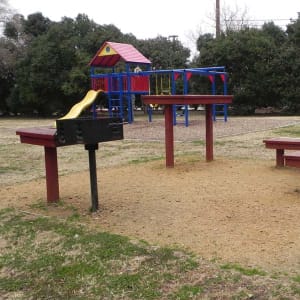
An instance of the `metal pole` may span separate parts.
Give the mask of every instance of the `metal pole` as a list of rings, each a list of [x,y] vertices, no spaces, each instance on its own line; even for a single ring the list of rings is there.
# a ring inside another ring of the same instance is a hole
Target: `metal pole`
[[[96,150],[98,150],[98,144],[87,144],[89,145],[85,145],[85,150],[88,150],[89,158],[90,181],[91,195],[91,203],[92,201],[91,211],[93,212],[97,211],[99,207],[98,200],[97,178],[96,160],[95,151]]]

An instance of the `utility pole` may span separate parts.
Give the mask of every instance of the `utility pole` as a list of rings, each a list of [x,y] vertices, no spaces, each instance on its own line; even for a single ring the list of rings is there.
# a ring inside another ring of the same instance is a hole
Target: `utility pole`
[[[216,38],[218,38],[219,37],[221,32],[220,19],[220,0],[216,0]]]

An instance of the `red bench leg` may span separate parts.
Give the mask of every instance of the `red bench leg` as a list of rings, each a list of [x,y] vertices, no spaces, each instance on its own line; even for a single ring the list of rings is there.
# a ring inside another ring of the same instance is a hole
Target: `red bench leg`
[[[211,104],[207,104],[206,107],[206,148],[206,160],[208,161],[212,161],[213,159],[213,129],[212,110],[212,106]]]
[[[56,148],[54,147],[44,147],[45,153],[45,160],[46,178],[47,200],[49,203],[53,202],[57,202],[59,199],[59,188],[58,173],[57,152]]]
[[[173,122],[173,114],[172,105],[168,104],[169,105],[165,105],[165,138],[166,158],[166,167],[174,167],[174,141]]]
[[[283,167],[284,165],[284,149],[276,149],[276,166],[279,167]]]

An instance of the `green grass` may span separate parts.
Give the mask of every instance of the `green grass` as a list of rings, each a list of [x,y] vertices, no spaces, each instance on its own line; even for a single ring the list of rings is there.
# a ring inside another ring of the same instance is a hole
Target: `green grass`
[[[45,212],[49,211],[49,208],[52,207],[58,208],[65,211],[71,212],[71,215],[69,216],[69,220],[79,220],[81,216],[80,215],[77,208],[72,205],[68,204],[63,200],[61,199],[57,202],[56,202],[49,204],[43,199],[38,199],[37,201],[33,203],[28,205],[29,208],[33,210],[37,210],[40,211]]]
[[[255,269],[248,269],[236,264],[225,264],[220,267],[216,263],[209,262],[199,258],[192,254],[177,248],[163,247],[154,247],[143,241],[132,241],[127,237],[98,231],[76,223],[78,215],[71,220],[61,220],[51,217],[39,217],[35,215],[18,212],[12,209],[0,210],[0,298],[14,299],[15,292],[19,299],[176,299],[183,300],[188,299],[217,298],[221,295],[229,295],[227,299],[246,299],[250,297],[262,299],[270,299],[275,295],[280,299],[299,296],[300,286],[299,275],[272,278],[266,272]],[[261,278],[259,282],[255,281],[257,277]]]
[[[288,126],[277,129],[273,131],[274,134],[284,136],[299,137],[300,139],[300,125],[294,125],[292,126]]]
[[[160,160],[163,161],[165,160],[165,157],[163,156],[158,155],[154,156],[143,156],[133,159],[129,160],[128,163],[130,165],[137,165],[149,162],[160,161]]]
[[[203,288],[201,286],[193,285],[183,285],[173,296],[172,298],[174,299],[183,300],[191,299],[199,295],[203,292]]]
[[[300,275],[296,276],[292,278],[295,282],[300,283]]]
[[[162,282],[178,276],[179,272],[184,272],[197,267],[197,263],[190,257],[186,259],[178,259],[171,248],[153,248],[144,243],[133,244],[127,237],[101,232],[91,232],[80,226],[76,226],[66,222],[62,223],[56,219],[28,216],[5,210],[2,214],[2,222],[0,230],[1,235],[7,241],[7,245],[0,258],[0,267],[6,269],[5,276],[0,276],[0,291],[10,292],[21,291],[29,298],[40,299],[46,296],[53,299],[71,298],[83,294],[82,299],[93,299],[100,296],[104,298],[113,295],[123,295],[135,299],[157,299],[162,296],[159,287]]]
[[[261,276],[265,276],[266,274],[266,272],[259,270],[255,268],[245,268],[237,264],[228,263],[221,266],[222,269],[231,270],[235,270],[239,272],[244,275],[248,276],[252,276],[256,275]]]
[[[203,140],[194,140],[196,141],[192,141],[192,144],[196,146],[204,146],[205,145],[205,141]]]
[[[22,170],[22,169],[16,166],[1,166],[0,173],[1,174],[6,174],[8,173]]]
[[[140,157],[136,159],[134,159],[130,161],[129,160],[129,164],[139,164],[153,161],[162,160],[163,160],[163,156],[152,156],[154,157],[146,156],[142,156],[144,157]]]
[[[48,206],[44,199],[39,199],[38,201],[27,206],[30,208],[34,210],[35,209],[43,211],[47,211],[49,207]]]

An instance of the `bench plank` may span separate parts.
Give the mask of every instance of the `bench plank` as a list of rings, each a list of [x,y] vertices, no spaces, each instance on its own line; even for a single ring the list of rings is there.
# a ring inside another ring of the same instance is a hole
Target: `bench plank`
[[[263,140],[266,146],[266,148],[275,149],[279,149],[296,150],[300,150],[300,138],[279,137],[278,137],[276,138],[272,138]]]
[[[285,165],[291,167],[295,167],[300,168],[300,151],[296,151],[284,155],[285,163]]]

